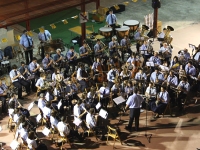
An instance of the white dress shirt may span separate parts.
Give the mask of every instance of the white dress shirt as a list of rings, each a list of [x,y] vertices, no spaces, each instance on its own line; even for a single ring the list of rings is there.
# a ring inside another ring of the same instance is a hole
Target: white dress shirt
[[[43,111],[44,117],[47,118],[45,117],[50,117],[51,111],[51,109],[45,106],[42,111]]]
[[[28,148],[32,150],[33,146],[35,148],[37,148],[37,145],[36,140],[32,140],[28,138],[27,139]]]
[[[46,105],[46,103],[44,99],[42,98],[41,97],[38,101],[38,106],[42,111],[43,109]]]
[[[78,117],[77,118],[81,115],[81,108],[82,107],[78,106],[78,104],[76,104],[73,109],[73,110],[74,117]]]
[[[65,136],[65,134],[67,135],[69,135],[70,131],[69,129],[65,123],[61,121],[57,125],[58,130],[61,136]],[[64,133],[66,133],[64,134]]]
[[[53,129],[55,125],[56,128],[57,127],[58,121],[55,117],[51,116],[50,117],[50,122]]]
[[[91,113],[88,113],[86,116],[86,121],[87,125],[90,125],[86,127],[90,128],[91,127],[92,128],[96,126],[96,122],[95,117],[94,115],[91,115]]]

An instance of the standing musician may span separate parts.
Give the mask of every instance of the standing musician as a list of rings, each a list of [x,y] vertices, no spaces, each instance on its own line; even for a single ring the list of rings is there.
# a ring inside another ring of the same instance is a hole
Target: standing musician
[[[53,65],[52,67],[53,63],[53,59],[51,58],[49,53],[46,53],[44,59],[42,61],[43,69],[46,71],[51,71],[52,74],[53,71]]]
[[[111,9],[110,8],[109,13],[106,18],[106,22],[108,26],[108,27],[112,27],[113,35],[117,34],[115,33],[115,29],[117,24],[117,18],[115,14],[113,14],[113,10]]]
[[[171,48],[166,44],[168,43],[163,43],[163,46],[160,48],[159,53],[161,53],[163,57],[164,57],[167,62],[171,62],[170,61],[172,55],[172,51]]]
[[[164,111],[166,107],[168,102],[169,102],[170,98],[168,92],[167,92],[165,87],[161,87],[161,92],[159,92],[159,94],[157,96],[157,100],[151,103],[151,110],[155,113],[154,116],[154,117],[158,118],[160,114],[162,114]]]
[[[132,53],[132,52],[130,48],[131,44],[131,42],[127,35],[126,34],[122,40],[121,39],[120,46],[121,44],[123,51],[122,49],[121,55],[122,53],[122,59],[124,62],[124,56],[125,52],[128,52],[130,55],[131,57]]]
[[[74,51],[74,46],[71,46],[69,50],[66,54],[66,56],[69,62],[69,66],[72,66],[72,72],[76,71],[75,70],[75,66],[77,65],[76,58],[77,60],[77,57]]]
[[[135,33],[134,38],[137,42],[136,47],[137,53],[139,53],[139,49],[141,45],[140,44],[141,38],[142,40],[141,32],[141,28],[137,28],[137,32]]]
[[[144,65],[147,61],[152,55],[153,54],[149,53],[149,49],[147,40],[144,40],[143,44],[140,48],[140,52],[143,56],[144,58],[144,63],[145,61]]]
[[[110,87],[111,89],[114,84],[115,80],[119,75],[117,71],[116,72],[116,67],[115,66],[111,66],[111,70],[109,71],[107,75],[108,85],[109,89]]]
[[[14,65],[13,64],[12,69],[9,74],[12,82],[14,86],[18,88],[18,99],[23,99],[21,100],[25,99],[22,97],[22,87],[23,85],[26,89],[27,96],[30,92],[30,83],[26,81],[22,75],[21,75],[19,71],[17,71],[17,67],[18,66]]]
[[[130,111],[130,115],[129,122],[128,126],[127,126],[124,128],[130,131],[132,131],[132,128],[133,120],[135,120],[135,131],[139,131],[139,122],[140,110],[140,106],[144,100],[141,96],[136,93],[138,93],[138,89],[136,87],[133,92],[133,95],[130,96],[127,101],[126,104],[125,110],[127,110],[129,107]]]
[[[23,47],[25,53],[26,65],[27,65],[32,61],[33,57],[33,51],[34,45],[33,40],[29,35],[28,37],[27,30],[24,30],[23,33],[23,35],[21,36],[19,44]],[[30,60],[29,58],[30,55]]]
[[[35,85],[37,88],[37,92],[38,90],[37,96],[41,95],[39,94],[41,93],[45,93],[48,87],[49,87],[46,82],[48,81],[45,81],[46,77],[46,74],[45,73],[41,73],[40,76],[40,77],[37,81]]]
[[[110,93],[110,89],[106,83],[107,82],[103,82],[102,87],[100,87],[99,92],[100,93],[101,103],[102,107],[107,108],[108,103],[109,101]]]
[[[44,52],[45,54],[44,49],[44,43],[45,43],[50,40],[52,40],[50,32],[47,30],[46,31],[44,27],[40,27],[43,29],[43,32],[40,31],[39,35],[38,33],[38,39],[40,40],[41,48],[41,54],[42,60],[45,56],[45,55]]]
[[[92,62],[89,56],[89,53],[87,49],[87,44],[84,40],[83,44],[84,45],[79,48],[80,57],[81,59],[82,57],[81,62],[88,64],[90,67],[92,64]]]
[[[106,129],[105,126],[98,126],[97,123],[97,118],[95,116],[95,109],[94,108],[90,108],[89,113],[87,113],[86,118],[87,127],[90,129],[90,128],[96,132],[97,134],[99,130],[100,131],[102,132],[101,140],[104,140],[105,138]]]
[[[117,42],[115,37],[112,37],[112,41],[110,42],[109,43],[109,56],[112,57],[113,55],[113,54],[117,53],[117,48],[115,47],[119,46],[119,43]]]
[[[56,67],[62,67],[63,63],[63,62],[65,58],[63,54],[61,54],[61,49],[58,48],[56,51],[56,54],[55,54],[53,59]],[[65,65],[65,67],[66,67],[66,66]]]
[[[0,80],[0,101],[2,101],[2,112],[5,112],[6,114],[6,100],[8,93],[8,86],[7,88],[6,84],[2,83],[2,80]]]
[[[84,65],[85,64],[80,63],[78,64],[77,77],[78,82],[80,85],[80,91],[83,92],[84,92],[85,88],[87,88],[87,83],[86,82],[87,78],[83,77]]]

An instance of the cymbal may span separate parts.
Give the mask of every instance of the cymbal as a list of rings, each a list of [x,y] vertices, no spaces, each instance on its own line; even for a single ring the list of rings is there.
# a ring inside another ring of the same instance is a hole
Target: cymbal
[[[167,26],[167,29],[171,31],[174,31],[174,28],[170,26]]]
[[[74,106],[77,102],[77,100],[75,99],[74,100],[73,98],[72,103]]]
[[[146,30],[150,29],[149,28],[148,26],[144,25],[142,25],[142,28]]]

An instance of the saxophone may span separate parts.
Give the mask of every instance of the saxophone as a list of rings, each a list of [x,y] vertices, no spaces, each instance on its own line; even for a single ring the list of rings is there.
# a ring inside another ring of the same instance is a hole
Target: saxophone
[[[86,43],[86,47],[85,48],[88,52],[88,54],[92,54],[93,52],[91,48],[88,43]]]

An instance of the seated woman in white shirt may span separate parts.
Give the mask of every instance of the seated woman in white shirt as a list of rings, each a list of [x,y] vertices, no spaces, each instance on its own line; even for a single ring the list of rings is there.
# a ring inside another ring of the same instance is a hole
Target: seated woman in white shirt
[[[52,110],[50,118],[51,128],[57,127],[58,121],[56,117],[57,113],[55,110]]]

